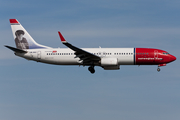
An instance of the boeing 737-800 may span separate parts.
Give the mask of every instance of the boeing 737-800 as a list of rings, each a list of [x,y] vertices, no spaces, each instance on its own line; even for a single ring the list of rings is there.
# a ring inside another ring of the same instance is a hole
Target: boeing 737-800
[[[94,67],[99,66],[106,70],[116,70],[120,69],[120,65],[156,65],[158,66],[157,71],[160,71],[160,66],[166,66],[166,64],[176,60],[176,57],[163,50],[150,48],[79,48],[67,42],[64,38],[60,32],[58,32],[59,35],[62,43],[69,48],[53,48],[36,43],[35,41],[23,27],[16,19],[10,19],[10,22],[16,46],[16,48],[14,47],[8,46],[4,46],[14,51],[15,55],[22,57],[29,60],[33,60],[39,62],[58,65],[76,65],[89,66],[88,70],[92,73],[96,72],[95,71]]]

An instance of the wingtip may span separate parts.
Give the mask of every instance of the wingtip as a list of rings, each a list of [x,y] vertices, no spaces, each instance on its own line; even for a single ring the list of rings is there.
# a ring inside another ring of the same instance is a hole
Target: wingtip
[[[63,43],[67,42],[62,35],[60,31],[58,31],[59,37],[60,35],[61,42],[63,42]]]
[[[4,47],[9,47],[6,45],[4,45]]]

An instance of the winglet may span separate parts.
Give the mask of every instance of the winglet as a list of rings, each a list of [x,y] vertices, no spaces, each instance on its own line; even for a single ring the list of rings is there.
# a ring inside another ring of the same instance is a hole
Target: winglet
[[[60,37],[62,43],[67,43],[67,42],[59,31],[58,32],[58,33]]]

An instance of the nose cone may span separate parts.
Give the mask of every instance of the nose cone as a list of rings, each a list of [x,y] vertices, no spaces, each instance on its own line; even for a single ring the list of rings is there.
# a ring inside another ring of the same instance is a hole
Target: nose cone
[[[176,60],[176,57],[172,55],[171,54],[170,59],[171,62]]]

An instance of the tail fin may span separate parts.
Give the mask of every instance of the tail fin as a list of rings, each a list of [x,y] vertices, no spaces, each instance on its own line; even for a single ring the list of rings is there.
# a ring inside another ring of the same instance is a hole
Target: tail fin
[[[29,34],[18,21],[19,20],[14,19],[10,19],[10,23],[11,25],[12,31],[16,46],[18,49],[36,49],[45,48],[49,48],[49,47],[41,45],[35,42],[34,40]]]

